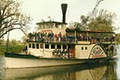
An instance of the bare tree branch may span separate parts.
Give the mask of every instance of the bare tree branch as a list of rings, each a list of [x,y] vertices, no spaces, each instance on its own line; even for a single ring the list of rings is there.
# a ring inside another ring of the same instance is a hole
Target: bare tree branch
[[[92,9],[92,13],[93,15],[95,11],[102,1],[105,1],[103,0],[97,0],[97,2],[93,10]]]
[[[1,35],[0,33],[0,37],[2,37],[9,32],[16,29],[21,29],[19,28],[15,28],[7,30],[3,33]]]
[[[81,20],[81,25],[79,25],[85,28],[87,28],[88,24],[87,25],[88,22],[93,16],[97,8],[100,4],[102,1],[105,1],[103,0],[97,0],[97,2],[95,6],[89,16],[85,17],[86,16],[81,16],[82,22]]]
[[[22,14],[19,8],[20,7],[20,3],[18,1],[12,0],[0,0],[0,39],[2,37],[10,31],[14,30],[15,29],[20,29],[26,36],[26,31],[24,30],[27,30],[27,26],[29,25],[27,25],[30,21],[30,17],[24,14]]]

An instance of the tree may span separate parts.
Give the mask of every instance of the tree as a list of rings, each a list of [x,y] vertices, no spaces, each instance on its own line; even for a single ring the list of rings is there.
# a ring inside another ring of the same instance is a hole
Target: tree
[[[112,27],[113,21],[113,17],[114,19],[115,14],[107,11],[108,10],[100,10],[102,11],[98,11],[94,16],[95,17],[92,17],[89,21],[88,26],[90,30],[93,30],[98,31],[96,30],[101,31],[109,32],[114,31],[115,27],[113,25]]]
[[[120,43],[120,33],[117,33],[116,36],[116,40],[119,45]]]
[[[28,29],[28,24],[30,21],[30,17],[25,14],[23,14],[20,10],[20,5],[21,3],[15,0],[0,0],[0,39],[2,37],[10,31],[17,29],[20,29],[24,34],[25,32],[25,30]]]
[[[88,13],[90,14],[86,16],[84,15],[83,14],[80,18],[80,21],[82,22],[76,24],[76,23],[77,22],[73,23],[77,25],[75,25],[75,28],[82,30],[87,30],[90,29],[88,30],[102,31],[107,31],[105,32],[114,31],[116,28],[112,25],[113,23],[113,19],[115,16],[115,14],[107,11],[108,10],[99,10],[98,12],[97,8],[100,4],[102,1],[105,1],[103,0],[97,0],[97,2],[95,6],[91,12],[92,13]]]
[[[93,18],[96,13],[97,8],[100,4],[102,1],[105,1],[103,0],[97,0],[96,4],[92,11],[91,12],[88,16],[82,15],[81,14],[80,20],[81,22],[80,23],[76,22],[78,23],[74,22],[74,25],[75,23],[74,27],[80,30],[84,30],[89,29],[88,26],[88,24],[91,19],[92,18]]]
[[[25,43],[23,44],[27,43],[27,41],[28,37],[24,36],[22,38],[22,43]],[[29,34],[30,34],[30,33],[29,32]]]

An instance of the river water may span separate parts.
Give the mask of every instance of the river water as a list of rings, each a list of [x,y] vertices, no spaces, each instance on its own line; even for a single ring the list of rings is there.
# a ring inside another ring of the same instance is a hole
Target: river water
[[[120,44],[118,47],[118,53],[117,57],[119,58],[113,60],[97,63],[84,64],[80,65],[65,66],[57,67],[40,68],[36,68],[22,69],[5,69],[3,68],[4,64],[4,57],[2,56],[0,56],[0,80],[120,80],[120,53],[119,55],[120,51]]]

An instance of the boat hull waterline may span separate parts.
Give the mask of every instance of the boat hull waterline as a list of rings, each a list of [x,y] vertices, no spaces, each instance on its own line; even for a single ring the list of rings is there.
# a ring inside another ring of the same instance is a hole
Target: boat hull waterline
[[[13,69],[16,68],[30,68],[45,67],[60,66],[70,65],[81,64],[87,62],[85,63],[89,62],[93,62],[91,63],[96,62],[107,60],[112,58],[106,58],[92,59],[48,59],[42,58],[38,59],[34,59],[30,58],[32,59],[28,58],[22,58],[8,57],[3,58],[5,59],[5,67],[6,69],[13,68]]]

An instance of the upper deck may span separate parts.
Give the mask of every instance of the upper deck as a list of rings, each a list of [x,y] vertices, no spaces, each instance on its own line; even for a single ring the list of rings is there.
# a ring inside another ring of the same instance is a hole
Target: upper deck
[[[37,31],[33,33],[29,33],[28,36],[29,37],[27,41],[30,42],[48,43],[61,44],[110,44],[115,42],[115,34],[114,32],[110,32],[96,31],[85,30],[83,31],[78,29],[72,28],[68,28],[66,27],[66,23],[59,22],[53,21],[45,21],[37,23],[38,27],[37,26]]]
[[[63,44],[97,44],[95,43],[102,44],[108,44],[115,43],[115,33],[113,32],[106,32],[90,31],[82,31],[72,30],[67,28],[66,30],[66,34],[61,33],[63,32],[54,33],[53,31],[46,33],[48,32],[43,33],[45,32],[30,33],[29,33],[28,37],[29,36],[28,42],[35,42],[44,43],[48,43]]]

